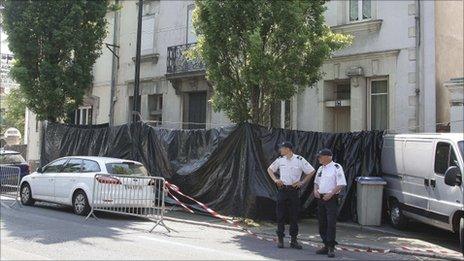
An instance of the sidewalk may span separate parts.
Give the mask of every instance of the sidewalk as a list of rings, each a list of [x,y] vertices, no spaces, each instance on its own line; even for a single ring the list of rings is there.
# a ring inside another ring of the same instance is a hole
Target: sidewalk
[[[337,225],[337,240],[340,247],[349,247],[357,249],[364,249],[385,250],[402,254],[421,255],[431,257],[447,257],[452,260],[457,260],[462,259],[462,255],[459,251],[459,239],[453,233],[434,228],[429,226],[415,223],[406,231],[399,231],[388,226],[376,227],[363,227],[354,223],[343,223],[339,222]],[[192,214],[181,211],[172,211],[167,214],[167,218],[172,221],[185,222],[190,222],[201,225],[210,226],[214,226],[225,229],[239,230],[240,229],[229,225],[218,219],[201,214]],[[321,243],[318,233],[318,224],[316,219],[302,219],[299,224],[300,233],[299,238],[303,241]],[[268,222],[261,222],[248,226],[241,224],[256,234],[267,237],[275,237],[275,224]]]

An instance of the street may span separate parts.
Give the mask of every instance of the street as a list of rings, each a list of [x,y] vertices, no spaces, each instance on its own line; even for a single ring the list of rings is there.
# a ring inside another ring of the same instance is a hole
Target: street
[[[98,220],[92,218],[86,221],[80,216],[74,215],[69,208],[49,204],[39,203],[33,207],[19,206],[8,207],[10,200],[2,200],[1,213],[1,246],[0,251],[2,260],[20,259],[54,259],[58,260],[81,259],[218,259],[322,259],[326,256],[318,256],[314,254],[315,249],[307,246],[301,251],[290,249],[277,249],[273,243],[258,240],[241,232],[225,230],[177,222],[166,221],[166,225],[178,232],[167,233],[163,227],[157,227],[151,234],[146,231],[152,227],[153,223],[136,218],[98,213]],[[338,251],[336,259],[396,260],[401,259],[418,259],[412,256],[402,256],[394,254],[373,254]]]

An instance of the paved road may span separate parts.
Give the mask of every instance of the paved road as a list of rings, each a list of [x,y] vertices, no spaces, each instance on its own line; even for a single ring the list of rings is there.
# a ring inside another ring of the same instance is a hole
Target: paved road
[[[100,213],[98,220],[92,219],[85,221],[83,217],[74,215],[69,208],[40,203],[33,207],[20,207],[16,206],[12,208],[6,206],[7,201],[3,200],[0,210],[1,220],[0,252],[2,260],[19,259],[52,259],[56,260],[83,259],[213,259],[317,259],[324,258],[314,254],[315,249],[307,247],[300,251],[289,249],[276,249],[273,244],[253,238],[240,232],[224,230],[197,225],[175,222],[165,222],[170,227],[178,231],[168,233],[161,227],[156,228],[153,233],[147,233],[147,229],[151,229],[152,223],[136,218]],[[352,259],[387,260],[410,259],[415,257],[390,254],[374,254],[343,252],[337,252],[337,259]]]

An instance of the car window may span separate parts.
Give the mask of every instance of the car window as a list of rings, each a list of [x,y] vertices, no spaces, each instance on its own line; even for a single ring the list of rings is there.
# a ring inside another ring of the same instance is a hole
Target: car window
[[[4,155],[0,155],[0,164],[18,164],[25,163],[25,161],[23,157],[19,154],[2,154]]]
[[[456,154],[454,150],[449,143],[443,142],[438,142],[437,144],[435,156],[435,173],[443,175],[450,166],[458,166],[458,162]]]
[[[138,164],[131,162],[124,162],[120,163],[107,163],[106,166],[107,170],[109,174],[130,175],[144,176],[148,176],[148,172],[142,164]]]
[[[98,163],[94,161],[90,160],[83,160],[83,167],[82,172],[99,172],[101,171]]]
[[[44,173],[51,173],[60,172],[60,171],[63,167],[63,166],[66,162],[69,159],[62,159],[55,161],[44,167],[43,172]]]
[[[82,163],[82,159],[70,159],[66,164],[62,170],[62,171],[59,172],[68,173],[74,173],[81,172]]]
[[[458,144],[459,149],[463,160],[464,162],[464,141],[459,141]]]

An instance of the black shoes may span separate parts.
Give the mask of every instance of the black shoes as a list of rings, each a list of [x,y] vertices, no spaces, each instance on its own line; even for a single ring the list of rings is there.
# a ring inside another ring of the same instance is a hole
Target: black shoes
[[[302,249],[302,247],[298,242],[296,238],[292,238],[290,245],[291,248],[298,249],[298,250]],[[284,248],[284,238],[282,237],[278,237],[278,241],[277,246],[279,248]]]
[[[291,239],[290,247],[296,249],[301,250],[302,248],[302,247],[298,242],[296,238],[297,237]]]
[[[326,255],[330,258],[331,258],[335,257],[334,248],[335,247],[329,247],[325,246],[320,249],[316,251],[316,254],[321,255]]]
[[[335,257],[334,248],[335,247],[329,247],[328,250],[327,256],[330,258],[334,258]]]
[[[325,246],[320,249],[316,251],[316,254],[321,255],[327,255],[329,251],[329,249]]]

